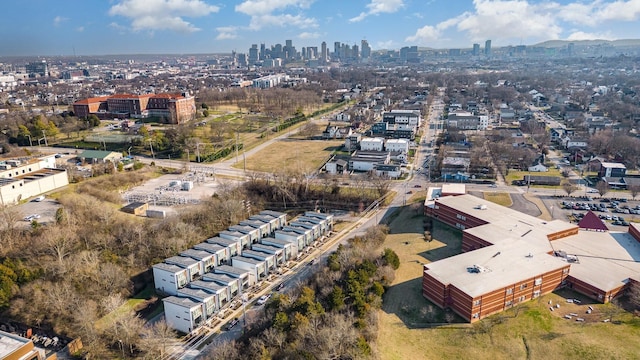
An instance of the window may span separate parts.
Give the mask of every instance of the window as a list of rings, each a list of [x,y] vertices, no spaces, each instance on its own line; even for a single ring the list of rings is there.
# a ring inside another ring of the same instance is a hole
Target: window
[[[541,291],[537,290],[533,292],[533,294],[532,298],[536,298],[540,296],[540,292]]]
[[[526,300],[526,296],[522,296],[519,298],[519,302],[522,302]]]
[[[538,286],[542,284],[542,278],[537,278],[536,280],[535,278],[534,285],[537,286]]]
[[[474,301],[474,306],[479,306],[481,304],[481,300],[479,299]]]
[[[508,307],[512,306],[513,302],[510,300],[509,300],[505,302],[505,306]]]
[[[460,229],[463,230],[465,229],[465,226],[461,224],[457,223],[456,223],[455,227]]]
[[[506,290],[506,294],[509,295],[513,293],[513,288],[509,288]]]
[[[527,288],[527,284],[525,283],[520,285],[520,290],[523,290]]]
[[[466,216],[465,216],[458,214],[456,215],[458,219],[465,221],[466,220]]]
[[[563,269],[563,274],[568,274],[569,270],[570,269],[567,268]]]
[[[472,316],[473,319],[475,319],[479,318],[479,313],[474,313]]]

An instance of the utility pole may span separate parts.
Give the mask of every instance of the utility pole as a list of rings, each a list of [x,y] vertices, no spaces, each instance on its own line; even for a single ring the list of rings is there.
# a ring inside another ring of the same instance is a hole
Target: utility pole
[[[236,131],[236,142],[235,146],[236,154],[236,164],[238,161],[238,149],[239,137],[239,133],[240,132]]]
[[[200,156],[199,147],[200,143],[196,143],[197,157],[197,162],[200,163]]]
[[[42,130],[43,137],[45,142],[45,146],[49,147],[48,146],[47,140],[46,138],[46,134],[44,130]]]
[[[152,156],[153,159],[155,159],[154,150],[153,152],[152,143],[152,139],[148,139],[150,145],[150,149]]]

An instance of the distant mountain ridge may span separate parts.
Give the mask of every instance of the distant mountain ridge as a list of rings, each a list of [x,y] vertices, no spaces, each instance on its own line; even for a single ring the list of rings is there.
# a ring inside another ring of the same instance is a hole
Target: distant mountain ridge
[[[579,40],[575,41],[565,40],[549,40],[530,46],[537,47],[556,48],[561,47],[565,47],[572,42],[575,46],[589,46],[606,45],[610,45],[616,47],[640,46],[640,39],[631,39],[609,40],[602,40],[597,39],[593,40]]]

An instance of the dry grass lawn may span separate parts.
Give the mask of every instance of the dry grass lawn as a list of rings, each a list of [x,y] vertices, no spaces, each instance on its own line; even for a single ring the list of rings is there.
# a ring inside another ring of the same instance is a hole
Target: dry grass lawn
[[[473,325],[461,323],[459,318],[453,319],[453,324],[431,327],[429,323],[445,321],[445,313],[423,298],[421,292],[422,264],[459,253],[461,244],[460,233],[445,226],[436,224],[433,229],[433,240],[430,244],[423,239],[423,217],[416,207],[407,206],[389,223],[391,230],[382,248],[392,248],[402,261],[392,285],[385,294],[383,307],[379,312],[379,328],[376,346],[381,359],[492,359],[640,359],[640,319],[629,313],[616,315],[617,323],[605,323],[601,320],[609,316],[607,312],[611,305],[594,304],[584,297],[568,290],[561,290],[483,320]],[[564,315],[571,312],[579,313],[588,320],[584,323],[563,319]],[[565,303],[568,297],[583,299],[582,305]],[[551,312],[547,301],[561,304],[561,308]],[[590,305],[594,307],[594,314],[586,315],[586,309]]]
[[[343,141],[320,141],[288,140],[281,140],[272,144],[255,155],[246,159],[246,166],[247,170],[252,171],[270,172],[277,173],[283,171],[287,172],[296,171],[307,173],[315,170],[322,166],[332,151],[343,144]],[[243,163],[241,162],[232,165],[237,168],[243,168]]]
[[[508,207],[512,206],[513,204],[512,200],[509,194],[510,193],[502,192],[484,192],[484,199],[503,206]]]

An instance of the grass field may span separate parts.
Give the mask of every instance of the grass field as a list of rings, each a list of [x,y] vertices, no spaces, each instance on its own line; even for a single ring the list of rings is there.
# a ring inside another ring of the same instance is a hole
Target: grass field
[[[304,173],[309,173],[319,168],[327,159],[331,152],[342,145],[343,141],[315,141],[293,140],[281,140],[272,144],[257,154],[246,159],[246,169],[250,171],[277,172],[286,171],[300,171]],[[243,162],[241,161],[233,165],[235,168],[243,168]]]
[[[613,322],[603,323],[602,319],[610,317],[612,305],[594,304],[584,297],[569,290],[561,290],[483,320],[473,325],[462,323],[458,317],[448,319],[453,324],[432,326],[432,322],[443,323],[447,314],[422,297],[421,290],[422,264],[459,253],[461,245],[460,233],[443,225],[435,225],[433,229],[433,241],[429,243],[423,240],[423,217],[417,209],[407,206],[389,223],[391,230],[383,246],[395,250],[401,261],[395,280],[384,296],[383,308],[379,312],[379,328],[376,346],[381,359],[489,359],[640,359],[640,319],[627,312],[618,313]],[[584,323],[563,319],[564,315],[572,312],[583,314],[586,319]],[[578,298],[584,301],[579,305],[566,303],[566,298]],[[589,304],[595,309],[591,315],[584,314]],[[549,311],[549,301],[562,307]]]
[[[500,205],[507,207],[509,207],[513,205],[513,203],[509,193],[503,192],[484,192],[484,198],[487,200]]]
[[[511,184],[515,180],[522,180],[525,175],[540,176],[547,176],[562,177],[560,170],[553,168],[549,168],[549,171],[545,172],[540,172],[518,171],[513,169],[509,170],[509,174],[505,178],[506,184]]]

